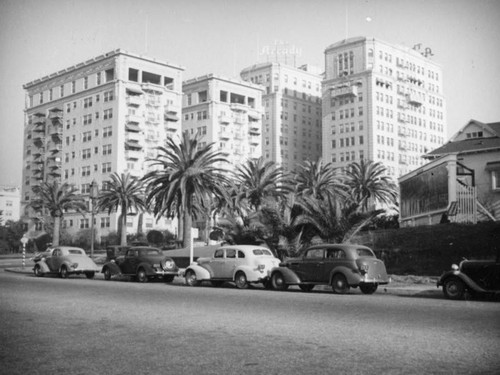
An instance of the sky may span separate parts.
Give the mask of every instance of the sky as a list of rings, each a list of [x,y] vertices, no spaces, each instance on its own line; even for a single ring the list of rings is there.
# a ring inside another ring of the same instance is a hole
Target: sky
[[[487,122],[500,122],[500,0],[230,0],[0,0],[0,185],[21,186],[25,95],[22,85],[118,48],[185,67],[183,80],[211,73],[227,77],[238,77],[241,70],[256,63],[268,61],[268,57],[262,52],[279,42],[287,43],[297,51],[296,65],[311,64],[324,69],[324,51],[326,47],[347,37],[363,36],[409,47],[419,43],[432,49],[432,59],[443,67],[443,89],[447,107],[448,138],[455,133],[471,119]]]

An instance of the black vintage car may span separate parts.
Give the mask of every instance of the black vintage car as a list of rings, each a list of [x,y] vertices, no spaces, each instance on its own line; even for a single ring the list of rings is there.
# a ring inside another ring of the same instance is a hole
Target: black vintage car
[[[459,265],[453,264],[450,270],[443,273],[437,283],[437,287],[442,286],[444,295],[450,299],[456,300],[463,299],[467,293],[472,295],[477,294],[487,294],[500,295],[500,251],[495,260],[468,260],[464,259]]]
[[[152,278],[162,278],[166,282],[172,282],[174,278],[179,273],[179,269],[172,258],[165,256],[162,250],[153,247],[139,246],[136,247],[132,246],[121,249],[124,253],[117,256],[103,265],[102,272],[106,280],[110,280],[112,276],[117,275],[129,276],[133,277],[139,282],[145,282]]]
[[[370,248],[364,246],[351,244],[325,244],[309,247],[298,257],[285,259],[280,265],[271,271],[271,285],[274,290],[285,290],[290,285],[298,285],[301,290],[309,292],[317,285],[331,285],[335,293],[342,294],[347,293],[351,287],[355,288],[359,287],[363,294],[371,294],[375,292],[379,285],[388,284],[389,280],[384,263],[378,259]]]

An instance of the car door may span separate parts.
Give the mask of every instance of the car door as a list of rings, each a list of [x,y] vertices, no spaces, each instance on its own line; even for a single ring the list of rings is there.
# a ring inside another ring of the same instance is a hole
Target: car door
[[[231,279],[233,276],[234,272],[236,268],[237,260],[237,256],[236,258],[237,251],[234,249],[225,249],[225,262],[223,267],[221,267],[221,277]]]
[[[214,278],[223,278],[222,276],[224,272],[223,273],[223,269],[225,266],[226,261],[225,258],[225,253],[224,249],[217,249],[214,253],[213,257],[207,265],[208,267],[212,273],[211,277]]]
[[[138,250],[133,249],[129,249],[126,253],[122,263],[120,264],[121,272],[124,274],[135,274],[136,272],[136,268],[138,264]]]
[[[315,249],[310,249],[305,252],[300,262],[294,263],[291,267],[303,282],[317,282],[321,281],[321,275],[320,273],[324,264],[324,252],[325,252],[323,248],[313,248]]]
[[[62,261],[62,256],[61,249],[57,248],[55,248],[50,256],[46,258],[46,263],[49,268],[51,272],[58,272]]]
[[[328,283],[332,272],[334,268],[347,263],[347,256],[344,250],[339,248],[329,248],[326,252],[326,256],[325,261],[323,267],[321,271],[322,277],[321,275],[323,281]]]

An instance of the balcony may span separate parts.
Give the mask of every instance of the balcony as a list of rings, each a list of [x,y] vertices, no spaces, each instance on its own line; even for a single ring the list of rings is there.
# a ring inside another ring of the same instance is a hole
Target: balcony
[[[254,122],[256,122],[260,120],[261,119],[261,115],[254,113],[249,113],[248,115],[249,121]]]
[[[253,145],[258,145],[260,142],[260,138],[257,136],[251,136],[250,139],[250,144]]]
[[[143,119],[142,117],[137,115],[131,114],[130,114],[126,116],[126,118],[127,122],[132,123],[138,124],[142,123]]]
[[[227,124],[231,123],[231,117],[230,117],[226,115],[220,115],[219,118],[219,122],[223,124]]]
[[[49,114],[48,118],[55,122],[56,121],[61,121],[63,116],[62,111],[63,110],[55,109],[50,111],[49,110]]]
[[[33,142],[36,144],[43,144],[45,141],[45,137],[40,135],[35,135],[33,138]]]
[[[149,99],[146,101],[146,105],[153,107],[157,107],[161,106],[161,101],[159,97],[153,99]]]
[[[246,113],[248,110],[248,106],[242,103],[231,103],[230,105],[230,109],[236,112],[241,112]]]
[[[398,101],[397,107],[401,109],[407,109],[409,108],[407,103],[406,103],[402,101]]]
[[[33,121],[34,125],[39,126],[41,125],[45,125],[45,118],[38,117],[38,118]]]
[[[41,112],[37,112],[32,115],[39,118],[43,117],[43,118],[45,117],[45,113]]]
[[[169,111],[164,114],[164,120],[168,122],[168,121],[175,122],[179,121],[179,117],[172,111]]]
[[[166,122],[165,125],[165,131],[172,133],[176,133],[179,128],[179,125],[175,123],[171,122]]]
[[[139,144],[136,140],[127,140],[125,143],[125,150],[130,150],[135,151],[142,150],[143,146]]]
[[[402,137],[407,137],[407,134],[405,130],[403,129],[399,129],[398,131],[398,135]]]
[[[125,127],[125,130],[129,132],[139,133],[141,129],[137,123],[127,123]]]
[[[45,124],[40,125],[36,126],[33,130],[34,133],[45,133]]]
[[[63,131],[62,126],[56,126],[51,129],[50,134],[53,138],[54,137],[62,138],[62,135]]]
[[[226,141],[230,139],[229,134],[226,132],[220,132],[219,135],[219,139],[222,140]]]
[[[61,177],[61,173],[60,169],[55,169],[57,170],[51,170],[53,171],[49,172],[49,175],[55,177]]]
[[[59,144],[53,144],[49,147],[49,151],[53,153],[57,153],[62,151],[62,146],[59,142]]]
[[[418,107],[422,105],[422,101],[418,95],[414,93],[411,93],[407,95],[407,100],[409,104],[413,105]]]
[[[142,101],[140,97],[136,95],[132,96],[128,96],[126,100],[127,104],[127,105],[131,106],[138,107],[141,105]]]
[[[355,85],[340,85],[342,86],[331,87],[330,89],[330,93],[331,97],[337,99],[349,97],[354,97],[358,96],[358,87]]]
[[[404,115],[403,114],[399,114],[398,117],[398,121],[404,123],[406,123],[406,120]]]
[[[132,150],[128,150],[125,152],[125,156],[127,160],[135,161],[139,160],[142,156],[142,154],[140,151]]]

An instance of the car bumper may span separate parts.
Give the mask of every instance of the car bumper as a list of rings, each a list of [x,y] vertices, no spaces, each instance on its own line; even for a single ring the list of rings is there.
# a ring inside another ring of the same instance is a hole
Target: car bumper
[[[147,276],[177,276],[179,275],[179,271],[178,270],[174,271],[166,271],[160,270],[156,270],[152,273]]]

